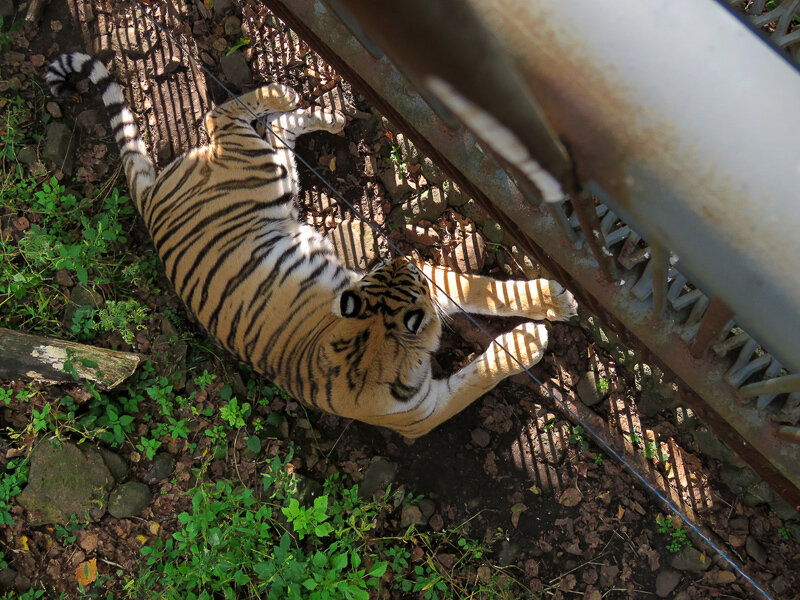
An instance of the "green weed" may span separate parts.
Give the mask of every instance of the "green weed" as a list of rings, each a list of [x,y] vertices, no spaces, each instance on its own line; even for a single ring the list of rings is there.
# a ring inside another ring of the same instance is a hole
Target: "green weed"
[[[682,548],[691,546],[691,542],[688,538],[687,531],[679,526],[675,525],[673,521],[669,518],[663,518],[657,515],[656,520],[659,532],[668,536],[669,542],[666,547],[670,552],[675,553],[679,552]]]

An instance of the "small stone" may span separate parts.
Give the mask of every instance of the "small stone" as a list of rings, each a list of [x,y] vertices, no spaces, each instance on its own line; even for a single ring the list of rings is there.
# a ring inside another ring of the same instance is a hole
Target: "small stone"
[[[128,482],[120,485],[117,489],[113,491],[109,500],[108,511],[111,516],[118,518],[128,518],[136,516],[149,506],[152,500],[152,494],[149,487],[143,483],[137,482]]]
[[[446,180],[441,183],[441,188],[446,204],[450,206],[456,206],[456,207],[464,205],[469,199],[466,195],[465,196],[454,183],[448,180]]]
[[[800,518],[800,515],[794,507],[787,502],[780,498],[776,498],[771,504],[771,507],[777,516],[784,521]]]
[[[722,480],[734,494],[741,494],[751,485],[758,481],[758,476],[751,468],[747,467],[739,468],[724,464],[720,471],[720,476]]]
[[[715,579],[716,583],[719,584],[724,585],[736,582],[736,576],[733,572],[722,570],[716,574]]]
[[[90,131],[97,125],[103,121],[103,119],[98,111],[93,109],[87,109],[78,114],[75,121],[77,126],[78,127],[83,130]]]
[[[681,578],[681,574],[670,569],[664,569],[656,576],[655,591],[657,596],[661,598],[665,598],[669,596],[677,586]]]
[[[505,540],[503,540],[499,551],[497,560],[500,567],[506,567],[512,564],[515,560],[520,551],[520,546],[515,543],[511,543]]]
[[[471,433],[471,437],[473,444],[479,447],[484,448],[488,446],[491,442],[491,437],[489,433],[485,430],[481,428],[475,428]]]
[[[424,498],[419,501],[418,505],[423,516],[426,521],[431,518],[434,513],[436,509],[436,504],[432,499]]]
[[[171,161],[173,157],[172,147],[169,141],[165,139],[159,139],[156,143],[154,148],[157,162],[160,164],[165,165]]]
[[[72,128],[61,122],[52,122],[47,125],[45,132],[45,139],[42,151],[42,155],[44,159],[55,163],[57,168],[67,175],[72,175],[72,170],[74,162],[75,144]]]
[[[240,36],[242,32],[242,23],[240,19],[233,15],[226,17],[223,23],[225,35],[230,36]]]
[[[229,12],[233,5],[232,0],[214,0],[213,5],[213,13],[216,18],[222,17],[224,15]]]
[[[252,75],[244,55],[238,51],[224,56],[220,60],[220,67],[224,75],[229,82],[241,89],[243,89],[251,85],[252,81]]]
[[[17,574],[17,572],[10,568],[6,567],[1,569],[0,570],[0,592],[4,592],[9,591],[12,587]]]
[[[70,290],[70,301],[80,306],[90,306],[93,308],[101,308],[105,302],[103,297],[100,293],[86,287],[81,284],[78,284]]]
[[[482,236],[478,232],[472,231],[465,234],[464,239],[453,249],[442,256],[447,266],[459,273],[475,273],[480,272],[484,265],[486,256],[485,243]]]
[[[745,547],[748,555],[761,565],[766,565],[768,558],[767,552],[761,544],[752,536],[748,536],[746,540]]]
[[[170,58],[164,66],[164,72],[167,74],[173,74],[180,70],[183,66],[183,63],[179,60],[174,58]]]
[[[370,226],[360,219],[342,221],[330,232],[329,237],[336,253],[342,262],[349,268],[362,271],[367,269],[380,255],[380,250],[376,236]]]
[[[580,378],[576,387],[576,392],[580,400],[587,406],[593,406],[598,404],[603,401],[603,396],[598,389],[597,385],[596,376],[593,371],[586,371]]]
[[[427,227],[423,227],[418,225],[404,224],[403,232],[409,240],[426,246],[431,246],[439,242],[441,238],[439,232],[431,226]]]
[[[48,113],[55,119],[60,119],[63,115],[62,111],[60,107],[55,101],[50,101],[46,103],[45,107]]]
[[[320,496],[325,492],[322,484],[310,478],[302,476],[296,476],[295,493],[297,497],[304,504],[310,505],[313,504],[314,499]]]
[[[772,502],[775,498],[774,492],[767,483],[763,481],[760,481],[747,488],[743,500],[744,504],[751,507]]]
[[[692,547],[685,547],[674,555],[670,561],[671,568],[681,571],[685,571],[702,572],[708,569],[711,564],[710,558]]]
[[[17,159],[20,163],[27,164],[32,164],[38,160],[38,154],[36,148],[32,146],[24,146],[17,154]]]
[[[169,454],[163,453],[158,453],[154,458],[151,467],[144,477],[145,482],[153,484],[165,480],[172,474],[174,466],[174,460]]]
[[[377,158],[373,155],[369,155],[365,157],[364,174],[368,177],[373,177],[377,175],[378,169]]]
[[[10,21],[13,17],[15,13],[14,2],[13,0],[0,0],[0,15],[6,22]]]
[[[384,457],[374,457],[367,468],[364,473],[364,479],[360,482],[358,492],[359,497],[363,499],[372,499],[376,491],[384,489],[395,480],[397,472],[397,466]]]
[[[495,221],[491,219],[487,219],[483,227],[483,231],[484,235],[489,242],[497,244],[502,243],[504,239],[504,232],[501,226]]]
[[[732,452],[718,437],[710,428],[704,427],[698,427],[694,432],[694,437],[700,451],[709,456],[717,459],[725,463],[729,463],[728,459]]]
[[[637,403],[637,407],[640,414],[651,417],[655,416],[658,412],[666,407],[666,402],[662,396],[652,390],[642,392]]]
[[[127,463],[123,457],[116,453],[101,447],[99,451],[104,463],[109,470],[116,481],[119,481],[124,478],[127,473],[128,469]]]
[[[421,171],[428,181],[434,185],[441,186],[444,182],[444,177],[438,166],[428,157],[423,157],[420,163]]]
[[[387,193],[393,200],[402,200],[408,193],[413,190],[407,178],[403,176],[397,166],[394,165],[389,168],[383,170],[380,174],[380,178],[383,183]]]
[[[542,277],[542,270],[539,264],[528,254],[520,247],[516,243],[512,243],[509,249],[511,255],[522,270],[525,276],[529,279],[534,279]]]
[[[405,529],[412,525],[418,526],[423,526],[427,524],[427,520],[423,515],[419,507],[414,505],[405,505],[402,510],[400,523],[402,528]]]
[[[205,51],[201,51],[200,56],[201,60],[205,65],[210,66],[215,66],[215,62],[213,58],[209,53]]]

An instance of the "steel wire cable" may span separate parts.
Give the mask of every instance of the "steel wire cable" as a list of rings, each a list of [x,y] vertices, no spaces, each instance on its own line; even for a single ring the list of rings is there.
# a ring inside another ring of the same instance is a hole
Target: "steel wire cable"
[[[571,410],[569,406],[515,357],[508,349],[501,344],[470,314],[457,303],[451,296],[420,269],[419,272],[454,304],[460,312],[494,344],[495,344],[529,376],[567,415],[584,428],[602,448],[615,458],[667,507],[753,587],[768,600],[774,599],[731,558],[693,523],[621,455],[612,447],[587,423]],[[315,169],[301,156],[275,133],[266,121],[241,102],[236,95],[178,40],[148,12],[138,0],[130,0],[153,25],[163,33],[197,66],[232,98],[240,103],[266,131],[290,149],[295,158],[332,192],[335,198],[349,208],[361,221],[365,223],[386,242],[389,247],[400,256],[410,260],[389,238],[380,227],[367,218],[361,211],[345,198]]]

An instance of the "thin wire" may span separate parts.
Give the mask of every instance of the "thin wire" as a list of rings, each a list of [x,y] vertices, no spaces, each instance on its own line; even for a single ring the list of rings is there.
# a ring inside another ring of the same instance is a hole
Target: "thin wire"
[[[505,347],[501,344],[471,315],[464,309],[444,290],[423,272],[419,270],[422,275],[454,304],[467,318],[475,326],[514,361],[541,389],[573,419],[579,423],[600,445],[622,464],[665,505],[671,510],[718,554],[724,559],[749,583],[768,600],[774,599],[763,589],[745,572],[717,545],[686,517],[620,454],[613,448],[589,425],[580,418],[564,401],[557,397],[551,389],[540,380]],[[209,77],[245,108],[266,130],[287,147],[302,164],[343,203],[351,210],[389,245],[398,255],[405,257],[404,253],[396,246],[380,228],[369,220],[362,212],[346,199],[318,172],[291,147],[282,140],[262,118],[241,102],[237,96],[201,62],[194,57],[185,46],[151,16],[137,0],[131,0],[152,24],[169,37],[183,53]]]

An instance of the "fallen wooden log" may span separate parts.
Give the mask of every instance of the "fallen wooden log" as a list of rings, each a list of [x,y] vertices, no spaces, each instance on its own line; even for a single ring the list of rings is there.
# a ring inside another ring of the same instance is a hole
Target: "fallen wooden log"
[[[113,389],[132,374],[142,359],[142,355],[97,347],[0,328],[0,378],[5,379],[25,378],[45,382],[72,381],[74,374],[96,383],[104,389]]]

